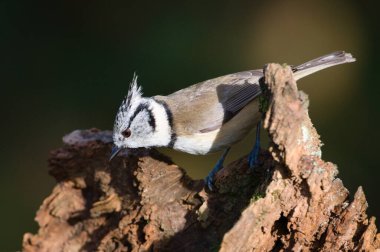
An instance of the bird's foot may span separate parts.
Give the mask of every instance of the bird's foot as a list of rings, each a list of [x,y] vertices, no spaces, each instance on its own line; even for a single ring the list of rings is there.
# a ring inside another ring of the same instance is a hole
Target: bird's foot
[[[205,180],[205,184],[210,191],[213,191],[214,185],[214,180],[213,182],[214,177],[215,173],[214,175],[211,171],[206,178],[203,180]]]
[[[258,159],[260,151],[260,135],[261,121],[259,121],[256,128],[256,138],[254,147],[250,153],[248,157],[248,162],[250,169],[254,169],[258,164]]]
[[[228,153],[230,149],[231,148],[227,148],[224,152],[222,156],[218,161],[214,167],[210,172],[208,175],[205,179],[205,183],[209,190],[212,191],[213,191],[214,187],[214,178],[216,173],[223,168],[223,164],[226,156]]]
[[[255,145],[251,152],[250,153],[248,157],[248,162],[250,169],[254,169],[258,164],[258,159],[260,151],[260,147],[259,145]]]

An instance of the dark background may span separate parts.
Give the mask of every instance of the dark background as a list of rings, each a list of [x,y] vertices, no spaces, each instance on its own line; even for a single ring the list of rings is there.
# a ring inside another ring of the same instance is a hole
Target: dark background
[[[0,251],[13,251],[20,248],[23,232],[36,232],[37,226],[33,219],[41,202],[50,192],[55,183],[47,173],[47,159],[51,150],[61,146],[61,137],[75,129],[91,128],[111,129],[116,111],[127,90],[134,71],[138,73],[145,95],[166,94],[200,81],[239,71],[258,68],[269,62],[297,64],[336,50],[350,51],[357,59],[356,63],[337,67],[320,72],[299,82],[299,86],[311,96],[310,115],[325,145],[322,149],[324,159],[339,165],[340,177],[352,193],[362,184],[368,198],[370,215],[380,216],[380,203],[377,186],[380,172],[377,164],[380,116],[378,103],[380,87],[380,47],[378,11],[374,3],[366,1],[204,1],[152,2],[142,1],[66,0],[62,1],[0,1],[0,81],[1,85],[0,200]],[[205,177],[220,155],[195,156],[164,150],[195,178]],[[254,139],[253,134],[233,150],[230,161],[248,152]]]

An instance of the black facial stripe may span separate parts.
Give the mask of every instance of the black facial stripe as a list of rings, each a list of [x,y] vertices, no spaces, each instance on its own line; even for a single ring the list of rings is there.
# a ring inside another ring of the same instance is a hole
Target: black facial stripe
[[[154,132],[156,129],[156,121],[154,116],[151,110],[149,109],[147,109],[148,115],[149,113],[149,118],[148,122],[149,124],[153,129]]]
[[[148,109],[147,104],[141,103],[136,109],[134,113],[130,118],[128,126],[129,129],[130,127],[130,126],[132,122],[138,114],[139,113],[144,110],[147,110]]]
[[[173,148],[174,145],[177,139],[177,136],[173,129],[173,115],[170,109],[166,103],[166,102],[154,99],[157,103],[161,104],[164,108],[168,117],[168,120],[171,131],[171,139],[167,146],[168,147]]]

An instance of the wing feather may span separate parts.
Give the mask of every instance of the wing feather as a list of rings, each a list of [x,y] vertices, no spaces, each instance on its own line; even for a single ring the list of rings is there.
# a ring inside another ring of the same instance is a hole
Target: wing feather
[[[262,76],[262,72],[256,72],[251,71],[248,75],[247,72],[232,74],[233,80],[228,83],[220,83],[216,88],[219,103],[223,109],[223,113],[219,113],[213,117],[213,121],[206,122],[209,126],[199,130],[203,133],[211,131],[221,127],[222,125],[230,120],[237,114],[249,103],[256,98],[261,94],[261,90],[259,84],[259,80]],[[251,74],[254,73],[255,75]]]
[[[231,74],[202,82],[178,91],[168,96],[156,96],[155,99],[162,99],[168,104],[173,114],[175,131],[184,134],[205,133],[219,129],[222,125],[230,120],[243,108],[262,93],[259,84],[259,80],[263,75],[261,70],[255,70]]]

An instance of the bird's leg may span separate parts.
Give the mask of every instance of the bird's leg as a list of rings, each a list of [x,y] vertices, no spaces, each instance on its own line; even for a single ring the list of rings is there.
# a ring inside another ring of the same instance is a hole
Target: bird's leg
[[[261,120],[260,120],[257,125],[256,130],[256,138],[254,147],[250,153],[248,157],[248,160],[249,166],[252,170],[256,166],[258,162],[258,158],[260,150],[260,136]]]
[[[212,191],[213,189],[213,180],[216,173],[223,168],[223,165],[225,158],[227,155],[230,149],[230,147],[228,147],[223,153],[223,154],[218,161],[214,167],[210,172],[206,178],[205,177],[205,182],[208,188]]]

